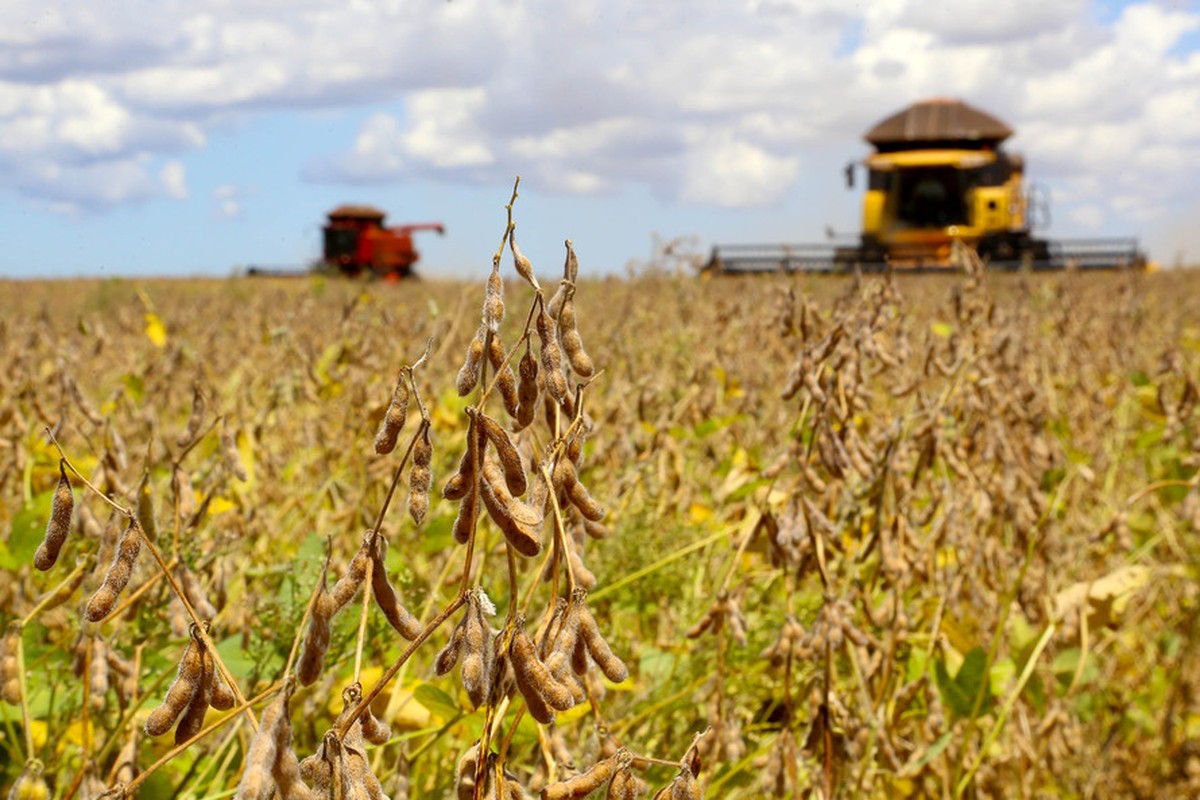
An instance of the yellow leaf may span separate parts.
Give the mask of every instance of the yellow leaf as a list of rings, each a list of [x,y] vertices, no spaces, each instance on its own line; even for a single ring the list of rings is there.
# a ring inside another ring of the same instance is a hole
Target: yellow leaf
[[[164,348],[166,341],[166,329],[161,319],[155,314],[147,311],[144,315],[146,325],[145,330],[146,335],[157,348]]]
[[[934,322],[929,326],[934,335],[944,339],[950,338],[953,332],[953,328],[950,324],[943,322]]]
[[[253,485],[255,481],[256,469],[255,455],[252,442],[247,434],[243,431],[239,431],[236,438],[236,444],[242,463],[246,470],[247,474],[247,485]]]
[[[64,747],[67,743],[78,745],[82,745],[85,741],[84,736],[85,730],[81,722],[77,720],[68,726],[63,737],[59,741],[59,751],[61,752]],[[89,720],[87,731],[87,741],[95,741],[95,734],[93,728]]]
[[[1094,628],[1117,624],[1129,600],[1148,583],[1154,572],[1151,568],[1141,565],[1128,565],[1117,569],[1095,580],[1078,582],[1057,593],[1054,597],[1055,614],[1060,619],[1086,604],[1089,627]]]
[[[712,508],[706,505],[699,503],[692,503],[689,509],[689,520],[694,523],[702,523],[707,521],[712,518],[713,514]]]
[[[391,725],[394,731],[408,731],[424,729],[432,723],[433,713],[414,697],[414,688],[397,688],[387,707],[386,721]]]
[[[944,569],[958,564],[957,551],[952,547],[943,547],[938,550],[936,554],[936,562],[938,569]]]
[[[45,747],[49,730],[49,726],[44,720],[32,719],[30,722],[30,730],[32,739],[36,749],[40,750]]]
[[[208,504],[208,513],[213,516],[233,510],[237,508],[236,504],[226,498],[217,496]]]

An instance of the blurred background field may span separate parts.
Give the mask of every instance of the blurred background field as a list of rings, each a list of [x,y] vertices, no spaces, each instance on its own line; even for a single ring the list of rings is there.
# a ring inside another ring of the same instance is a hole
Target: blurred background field
[[[1191,797],[1200,792],[1200,413],[1200,273],[1175,269],[1155,274],[942,276],[701,279],[665,276],[581,281],[577,294],[581,332],[601,374],[588,389],[587,486],[608,506],[609,539],[587,543],[584,561],[597,580],[591,603],[632,678],[607,688],[601,721],[585,708],[561,715],[552,733],[522,721],[507,766],[528,787],[546,781],[546,751],[559,736],[583,768],[612,735],[638,752],[676,761],[702,730],[706,797],[803,796],[832,788],[838,796]],[[449,535],[455,509],[438,494],[463,452],[465,403],[452,384],[477,318],[481,282],[364,283],[305,279],[34,281],[0,284],[0,533],[0,625],[24,614],[97,546],[86,532],[72,535],[56,573],[32,572],[59,466],[42,428],[48,425],[81,470],[133,491],[147,467],[159,528],[202,582],[218,611],[212,634],[247,695],[278,675],[329,542],[344,561],[379,508],[394,464],[370,448],[399,369],[435,342],[420,381],[432,415],[434,503],[419,529],[398,508],[385,520],[389,568],[409,608],[427,618],[453,596],[462,552]],[[73,673],[80,596],[35,618],[23,633],[33,740],[60,797],[88,754],[102,780],[116,774],[130,723],[155,705],[182,647],[161,587],[152,587],[101,635],[142,666],[138,700],[108,690],[79,724],[88,689]],[[434,798],[449,793],[455,763],[481,727],[455,676],[434,678],[431,664],[446,635],[438,631],[377,704],[395,736],[371,755],[384,786]],[[179,757],[143,786],[143,796],[227,797],[237,781],[248,732],[232,723]],[[200,514],[177,516],[166,449],[188,422],[195,385],[232,428],[249,479],[230,480],[214,434],[185,460]],[[341,706],[336,698],[351,668],[355,619],[336,627],[325,678],[293,699],[298,753],[310,753]],[[0,786],[14,781],[25,758],[18,709],[0,703]],[[384,622],[371,622],[366,661],[375,670],[403,649]],[[143,769],[166,748],[143,738],[134,745]],[[643,775],[653,788],[670,782],[673,770],[656,765]],[[102,527],[109,515],[93,496],[76,494]],[[486,529],[484,559],[496,558],[501,537]]]

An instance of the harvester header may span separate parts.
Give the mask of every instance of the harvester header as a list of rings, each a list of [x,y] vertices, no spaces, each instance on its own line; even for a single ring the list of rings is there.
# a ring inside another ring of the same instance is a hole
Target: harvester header
[[[865,166],[867,184],[862,203],[862,229],[855,244],[726,245],[713,248],[708,268],[724,272],[881,270],[887,268],[913,271],[954,269],[956,242],[974,248],[991,267],[1046,269],[1106,269],[1146,266],[1135,239],[1096,239],[1052,242],[1034,237],[1031,217],[1047,214],[1044,204],[1025,182],[1023,157],[1002,147],[1014,129],[990,114],[956,99],[932,98],[910,106],[878,122],[863,136],[874,151],[861,162],[846,165],[847,186],[853,188],[856,170]]]

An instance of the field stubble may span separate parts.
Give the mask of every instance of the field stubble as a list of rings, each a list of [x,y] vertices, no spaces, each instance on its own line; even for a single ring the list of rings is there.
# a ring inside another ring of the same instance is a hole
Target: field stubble
[[[0,387],[0,623],[4,636],[0,787],[86,797],[137,779],[141,797],[263,796],[337,784],[415,798],[532,792],[554,797],[688,795],[693,772],[707,797],[1193,797],[1200,793],[1200,413],[1200,274],[821,278],[580,280],[574,302],[581,342],[539,335],[540,310],[567,329],[550,279],[543,299],[506,269],[504,319],[487,310],[497,287],[433,281],[388,285],[311,280],[119,281],[3,285]],[[527,337],[544,383],[531,427],[520,433],[518,387]],[[51,519],[62,521],[62,476],[75,487],[58,564],[39,548]],[[61,463],[47,425],[77,472],[133,513],[127,521]],[[569,392],[546,403],[556,341]],[[103,588],[124,557],[128,584],[108,601]],[[480,394],[500,366],[513,368],[513,386]],[[151,541],[164,563],[129,550]],[[162,737],[179,717],[176,751]],[[596,374],[574,353],[585,342]],[[512,351],[490,358],[493,336]],[[134,776],[170,753],[147,779]]]

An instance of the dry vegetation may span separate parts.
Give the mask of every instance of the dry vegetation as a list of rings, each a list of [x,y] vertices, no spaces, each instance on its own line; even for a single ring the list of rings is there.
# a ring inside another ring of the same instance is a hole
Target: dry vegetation
[[[615,280],[560,283],[558,268],[536,264],[544,295],[515,273],[502,243],[504,277],[473,283],[355,284],[321,280],[123,281],[4,285],[0,383],[0,672],[0,784],[14,797],[186,797],[585,798],[794,797],[1193,797],[1200,793],[1200,394],[1200,274],[1097,275]]]

